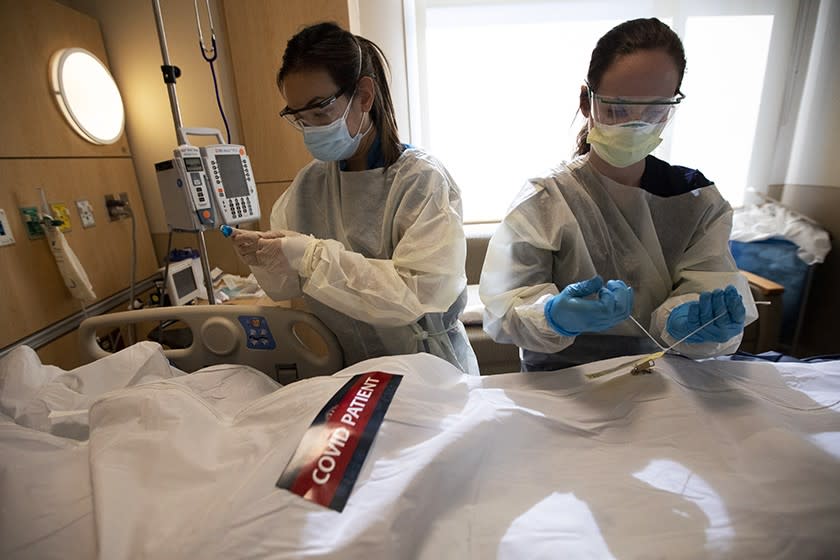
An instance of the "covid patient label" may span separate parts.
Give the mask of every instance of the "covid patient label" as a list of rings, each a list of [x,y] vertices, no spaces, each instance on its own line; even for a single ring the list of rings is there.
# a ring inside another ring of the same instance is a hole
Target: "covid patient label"
[[[277,487],[286,489],[308,500],[340,512],[346,504],[369,450],[402,377],[398,375],[377,371],[354,376],[333,396],[320,412],[304,435],[291,460],[277,482]]]

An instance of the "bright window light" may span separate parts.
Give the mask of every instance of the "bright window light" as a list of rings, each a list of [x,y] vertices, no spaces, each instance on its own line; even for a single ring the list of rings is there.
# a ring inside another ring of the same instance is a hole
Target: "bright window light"
[[[584,120],[576,118],[579,90],[584,81],[592,47],[604,31],[622,20],[569,21],[532,21],[453,24],[445,9],[429,10],[426,33],[426,53],[428,125],[424,137],[431,152],[445,164],[463,191],[465,222],[498,221],[526,179],[544,174],[563,160],[571,158],[576,135]]]
[[[748,180],[765,81],[774,15],[765,13],[743,13],[716,15],[711,7],[689,3],[704,14],[681,13],[672,6],[668,13],[658,13],[656,2],[493,2],[469,3],[455,0],[427,0],[419,46],[421,130],[418,140],[447,166],[463,193],[465,222],[499,221],[526,179],[545,175],[558,164],[573,157],[576,135],[585,122],[577,110],[580,88],[585,79],[591,53],[599,37],[625,19],[655,16],[675,29],[684,41],[688,64],[681,90],[687,94],[654,155],[672,164],[698,169],[714,182],[733,207],[742,204]]]
[[[687,17],[684,41],[688,62],[682,89],[689,95],[678,110],[680,119],[674,121],[669,162],[699,169],[714,182],[723,196],[735,207],[743,204],[755,138],[773,21],[773,15],[743,15],[739,16]],[[737,38],[738,49],[733,49],[730,40],[709,41],[708,37]]]
[[[77,133],[89,142],[97,144],[111,144],[117,141],[122,134],[124,126],[124,110],[120,94],[116,84],[105,66],[97,57],[88,51],[80,48],[71,48],[57,51],[51,59],[50,70],[52,87],[58,103],[65,117]]]

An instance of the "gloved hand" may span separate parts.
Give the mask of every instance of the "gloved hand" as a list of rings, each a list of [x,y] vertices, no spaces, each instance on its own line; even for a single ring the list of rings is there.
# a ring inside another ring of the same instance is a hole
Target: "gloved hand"
[[[544,312],[549,325],[556,331],[565,336],[576,336],[583,332],[598,332],[606,330],[623,321],[631,314],[633,303],[633,290],[620,280],[610,280],[605,284],[599,275],[588,280],[568,285],[558,294],[546,302]],[[597,293],[597,300],[586,297]]]
[[[260,239],[273,239],[283,237],[283,233],[277,232],[264,232],[245,230],[234,228],[230,236],[236,253],[244,263],[250,266],[260,265],[257,257],[258,243]]]
[[[255,232],[235,229],[231,235],[235,250],[242,260],[250,266],[259,266],[274,274],[291,274],[296,273],[308,243],[313,242],[313,238],[291,230],[260,232]]]
[[[693,344],[707,342],[723,343],[742,332],[744,327],[745,317],[745,309],[741,296],[733,285],[728,285],[725,290],[716,289],[710,292],[702,292],[698,301],[681,304],[672,310],[666,324],[667,331],[675,340],[680,340],[690,333],[719,315],[724,314],[696,333],[692,334],[686,341]]]

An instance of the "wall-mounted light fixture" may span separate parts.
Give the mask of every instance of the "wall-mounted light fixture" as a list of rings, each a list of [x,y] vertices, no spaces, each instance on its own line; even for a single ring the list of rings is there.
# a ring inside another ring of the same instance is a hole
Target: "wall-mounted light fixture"
[[[50,63],[51,84],[57,101],[65,117],[77,133],[85,139],[96,144],[111,144],[117,141],[122,134],[124,126],[124,109],[118,88],[107,68],[97,57],[85,49],[77,48],[68,48],[57,51],[52,57]]]

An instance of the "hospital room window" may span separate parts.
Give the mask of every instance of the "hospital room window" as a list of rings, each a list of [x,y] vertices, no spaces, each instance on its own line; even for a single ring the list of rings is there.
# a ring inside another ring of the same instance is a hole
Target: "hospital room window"
[[[412,111],[412,140],[442,160],[463,191],[465,222],[499,221],[526,178],[545,175],[560,162],[572,158],[576,135],[585,121],[577,110],[579,91],[585,77],[591,52],[598,38],[615,25],[630,18],[655,16],[671,26],[683,40],[688,60],[682,88],[686,96],[654,155],[671,163],[699,169],[715,183],[733,207],[743,204],[745,189],[768,183],[779,122],[797,13],[797,1],[650,1],[646,2],[522,1],[415,0],[407,20],[415,34],[417,61],[415,77],[408,87],[419,110]]]

